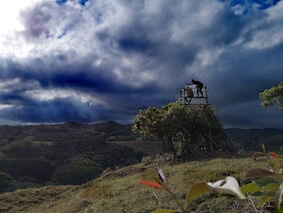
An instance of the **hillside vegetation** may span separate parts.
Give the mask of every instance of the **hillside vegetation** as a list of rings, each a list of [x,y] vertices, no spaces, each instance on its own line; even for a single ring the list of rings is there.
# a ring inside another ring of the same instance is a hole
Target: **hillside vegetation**
[[[231,128],[227,128],[229,129],[225,129],[225,131],[229,138],[234,142],[234,146],[236,146],[239,148],[243,147],[245,150],[249,151],[253,151],[263,143],[267,145],[269,148],[276,149],[280,148],[280,146],[283,146],[282,144],[283,134],[283,129],[265,128],[267,129],[247,129]]]
[[[215,181],[229,175],[236,177],[242,183],[250,182],[244,176],[246,171],[258,164],[251,159],[244,158],[204,160],[173,164],[156,161],[151,156],[143,157],[142,163],[138,164],[145,153],[154,155],[163,151],[163,143],[152,138],[132,133],[131,125],[123,125],[112,122],[97,124],[85,124],[74,122],[68,122],[63,124],[24,126],[0,126],[0,212],[148,212],[157,208],[175,208],[175,204],[165,192],[143,186],[137,181],[141,179],[152,180],[156,168],[161,168],[165,171],[171,189],[176,193],[177,197],[183,200],[190,185],[198,181]],[[266,142],[269,151],[277,151],[281,144],[280,140],[283,135],[283,130],[277,129],[248,130],[238,129],[227,129],[226,133],[237,149],[242,148],[248,151],[257,151],[261,142]],[[250,212],[251,203],[244,201],[239,201],[229,197],[220,197],[215,193],[210,193],[193,202],[190,206],[192,211],[199,211],[210,208],[212,204],[219,203],[223,212],[228,212],[233,209]]]
[[[155,173],[155,168],[162,168],[166,175],[169,186],[176,194],[177,198],[183,201],[190,185],[199,181],[216,181],[230,175],[238,179],[241,186],[251,180],[245,178],[246,172],[253,167],[260,167],[264,168],[267,164],[253,161],[251,158],[240,158],[224,159],[219,158],[212,160],[195,161],[173,165],[168,163],[162,164],[156,160],[147,165],[143,163],[138,164],[111,171],[106,171],[99,177],[85,184],[77,186],[48,186],[40,188],[21,189],[13,192],[9,192],[0,194],[0,212],[60,212],[64,213],[79,212],[103,212],[107,213],[138,212],[149,212],[158,208],[177,208],[176,205],[169,195],[164,191],[142,185],[137,181],[141,179],[151,180]],[[211,207],[216,204],[219,208],[221,212],[253,212],[253,208],[252,203],[247,200],[239,200],[233,197],[220,196],[216,193],[212,192],[202,196],[193,202],[189,207],[190,211],[194,211],[199,212],[203,210],[205,213]]]
[[[144,153],[137,153],[131,148],[107,142],[107,138],[117,136],[126,138],[132,136],[130,126],[126,126],[111,122],[90,125],[74,122],[69,122],[64,124],[50,125],[26,126],[0,126],[0,181],[0,192],[11,191],[20,188],[36,187],[53,184],[64,184],[80,184],[89,181],[98,176],[107,168],[114,168],[117,166],[124,166],[139,162]]]
[[[20,188],[39,187],[50,185],[82,184],[91,180],[99,176],[105,169],[125,166],[139,162],[144,154],[149,154],[154,155],[163,151],[163,147],[162,142],[137,134],[132,134],[131,125],[123,125],[113,122],[109,122],[97,124],[86,124],[75,122],[68,122],[63,124],[23,126],[0,126],[0,192],[12,191]],[[227,129],[226,133],[232,141],[237,150],[241,148],[248,151],[257,149],[260,143],[264,142],[270,149],[277,150],[281,144],[283,136],[283,130],[277,129],[256,129],[252,130],[234,129]]]

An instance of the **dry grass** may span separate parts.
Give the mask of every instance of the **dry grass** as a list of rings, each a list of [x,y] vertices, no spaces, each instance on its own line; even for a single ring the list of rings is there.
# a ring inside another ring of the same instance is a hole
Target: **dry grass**
[[[140,179],[150,180],[155,173],[155,168],[151,165],[138,164],[113,171],[106,172],[99,178],[80,186],[52,186],[22,190],[18,190],[14,192],[0,194],[0,212],[60,212],[64,213],[77,212],[101,212],[106,213],[139,212],[149,212],[157,208],[177,208],[177,205],[165,191],[141,185],[138,181]],[[244,177],[245,173],[251,168],[258,167],[264,167],[265,163],[259,163],[255,162],[251,159],[243,158],[245,159],[217,159],[206,161],[197,161],[173,165],[166,164],[161,166],[167,177],[169,186],[176,194],[177,198],[183,202],[189,186],[198,181],[214,181],[229,175],[236,177],[242,183],[247,181]],[[195,201],[190,207],[190,211],[201,212],[207,212],[212,205],[217,204],[222,212],[232,212],[233,208],[236,212],[252,212],[251,202],[245,201],[240,201],[232,197],[220,197],[215,193],[208,193]]]

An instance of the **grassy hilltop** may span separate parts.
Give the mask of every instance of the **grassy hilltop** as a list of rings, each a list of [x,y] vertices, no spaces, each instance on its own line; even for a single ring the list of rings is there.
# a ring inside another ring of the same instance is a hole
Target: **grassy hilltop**
[[[77,212],[103,212],[108,213],[121,212],[148,212],[160,207],[165,208],[177,208],[176,205],[165,191],[152,188],[142,185],[137,181],[141,179],[152,180],[156,168],[162,168],[167,177],[169,186],[176,194],[181,201],[184,200],[187,190],[190,185],[199,181],[215,181],[230,175],[235,177],[242,184],[248,181],[244,176],[247,171],[253,167],[264,167],[265,164],[253,161],[251,158],[246,158],[238,159],[234,158],[230,159],[220,159],[196,161],[174,165],[166,164],[160,164],[156,162],[146,165],[142,163],[126,167],[113,171],[105,171],[102,176],[85,184],[77,186],[49,186],[38,188],[23,189],[11,192],[0,194],[0,212],[60,212],[64,213]],[[233,209],[239,212],[252,212],[253,208],[251,203],[247,200],[241,201],[232,197],[222,197],[213,192],[204,195],[191,204],[190,210],[198,212],[205,210],[215,204],[217,204],[221,212],[232,212]],[[155,192],[158,200],[153,197]]]

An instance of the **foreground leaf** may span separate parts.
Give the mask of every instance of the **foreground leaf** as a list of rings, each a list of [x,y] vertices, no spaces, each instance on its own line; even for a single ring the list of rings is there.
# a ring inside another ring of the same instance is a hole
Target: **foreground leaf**
[[[253,154],[253,158],[256,162],[257,160],[257,156],[261,156],[261,157],[265,155],[261,152],[256,152]]]
[[[280,159],[279,158],[275,158],[275,159],[269,161],[269,163],[275,173],[276,172],[278,171],[278,168],[279,170],[281,166],[280,165]]]
[[[162,169],[157,169],[157,172],[160,180],[164,183],[166,183],[166,177]]]
[[[148,181],[140,180],[139,181],[140,183],[145,185],[157,188],[162,188],[162,186],[160,184]]]
[[[277,191],[278,187],[279,189],[279,184],[277,183],[271,183],[267,184],[264,188],[263,186],[262,190],[269,191]]]
[[[274,173],[270,171],[264,169],[258,168],[254,168],[256,169],[253,169],[247,172],[246,177],[253,178],[263,177],[270,176],[274,175]]]
[[[217,181],[218,182],[212,183],[211,182],[207,183],[208,186],[217,191],[220,192],[224,193],[238,196],[240,199],[244,199],[246,198],[244,194],[242,193],[238,182],[234,177],[228,176],[225,179]]]
[[[241,191],[244,193],[253,193],[261,190],[261,188],[257,185],[254,183],[250,183],[246,185],[244,185],[241,189]]]
[[[278,158],[278,155],[273,151],[274,152],[269,152],[268,155],[273,157],[274,158]]]
[[[266,195],[265,195],[261,197],[259,202],[257,206],[257,208],[259,208],[266,204],[267,202],[273,199],[274,199],[274,197]]]
[[[197,198],[203,194],[211,190],[211,189],[207,184],[206,182],[198,182],[200,183],[196,183],[192,185],[189,189],[187,193],[187,202],[190,202]]]
[[[280,212],[280,208],[282,207],[280,207],[282,203],[283,189],[283,184],[282,182],[275,196],[275,205],[279,212]]]
[[[268,185],[273,183],[278,184],[274,179],[270,178],[263,178],[265,179],[261,179],[253,180],[252,182],[261,188],[267,187]]]

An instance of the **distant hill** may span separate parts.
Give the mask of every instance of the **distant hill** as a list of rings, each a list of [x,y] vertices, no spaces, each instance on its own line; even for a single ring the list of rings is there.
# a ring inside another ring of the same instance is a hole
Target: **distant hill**
[[[252,150],[252,151],[261,149],[260,146],[263,142],[266,145],[267,149],[275,149],[281,147],[283,147],[283,129],[275,129],[271,128],[261,129],[247,129],[231,128],[227,128],[229,129],[225,129],[225,131],[227,135],[236,147],[242,147],[247,150]]]
[[[88,124],[76,122],[72,121],[73,122],[68,122],[61,124],[53,124],[47,125],[49,124],[14,126],[0,125],[0,144],[8,141],[21,140],[28,138],[34,141],[51,141],[55,142],[59,140],[64,136],[69,134],[84,135],[100,136],[106,140],[109,136],[121,136],[128,137],[133,135],[131,129],[131,125],[124,125],[116,123],[112,121],[96,124]]]
[[[0,146],[9,142],[17,140],[30,140],[40,142],[55,142],[63,140],[71,140],[75,137],[80,140],[83,137],[96,137],[109,142],[113,142],[136,149],[139,151],[143,151],[146,153],[152,154],[162,150],[157,148],[152,152],[148,148],[149,144],[155,141],[153,138],[147,137],[141,135],[133,134],[131,128],[131,124],[126,125],[117,123],[113,121],[104,122],[104,123],[91,124],[81,123],[72,121],[60,124],[49,124],[51,125],[44,124],[36,125],[16,126],[0,125]],[[262,129],[251,129],[229,128],[224,130],[237,149],[242,147],[247,150],[253,150],[258,149],[261,143],[265,143],[270,148],[274,148],[283,146],[283,129],[274,129],[270,128]],[[148,142],[143,149],[141,142],[146,141]],[[139,143],[131,143],[136,141]],[[161,144],[156,145],[161,147]]]

